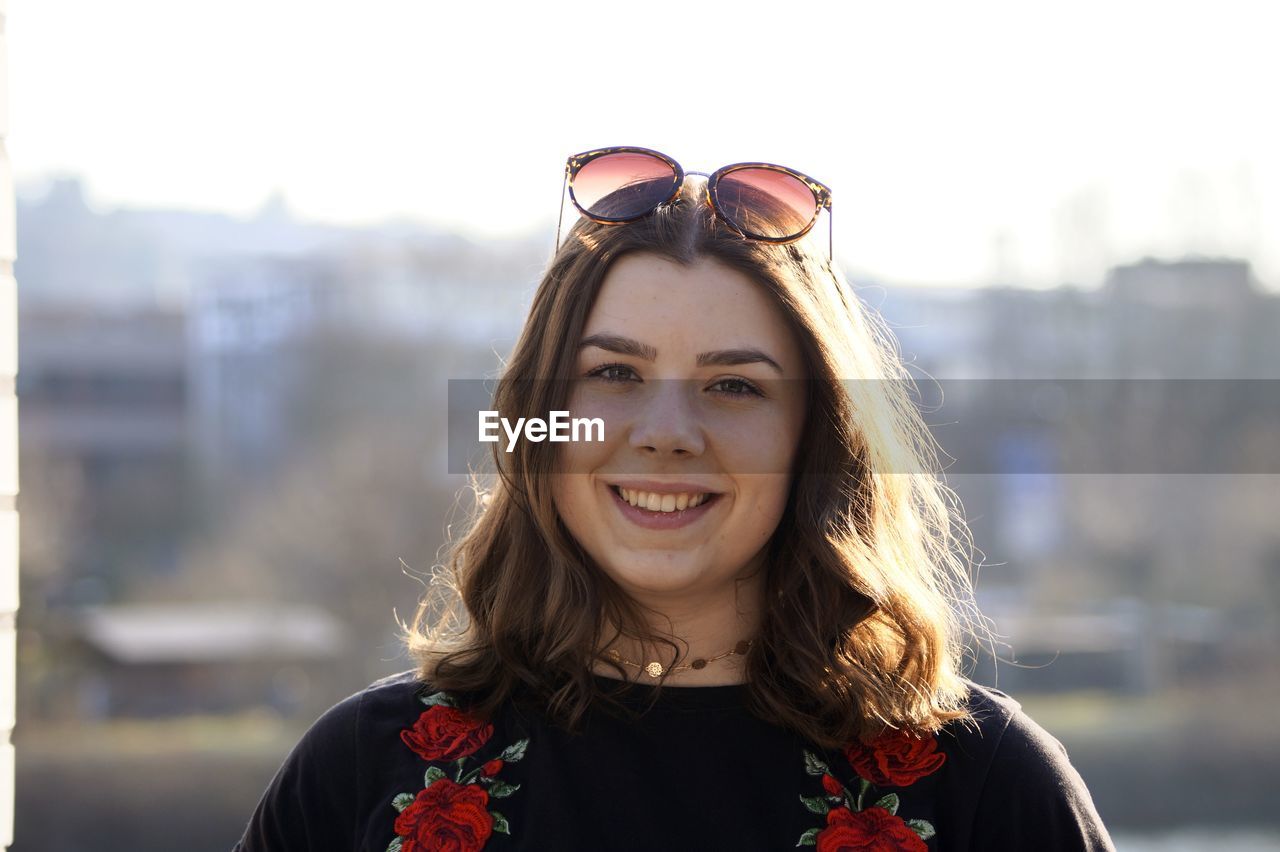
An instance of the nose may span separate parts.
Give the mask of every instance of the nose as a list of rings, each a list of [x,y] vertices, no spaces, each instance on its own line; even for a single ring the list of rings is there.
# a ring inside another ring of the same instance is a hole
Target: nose
[[[705,440],[701,423],[688,396],[692,383],[679,380],[657,381],[659,386],[633,423],[629,437],[630,446],[645,454],[654,453],[661,456],[674,455],[701,455],[705,449]]]

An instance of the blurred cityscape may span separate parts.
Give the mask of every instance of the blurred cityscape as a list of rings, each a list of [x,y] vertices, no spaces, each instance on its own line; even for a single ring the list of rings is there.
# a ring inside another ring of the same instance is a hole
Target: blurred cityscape
[[[21,600],[19,623],[17,850],[79,848],[88,826],[123,850],[164,849],[178,835],[186,848],[227,849],[289,746],[319,712],[379,676],[411,667],[396,643],[396,617],[409,618],[452,519],[461,518],[464,477],[445,473],[447,380],[493,376],[513,343],[551,246],[551,234],[483,245],[400,222],[357,230],[299,223],[277,197],[249,220],[187,211],[91,210],[78,180],[65,178],[18,202]],[[1258,465],[1136,475],[1038,469],[1026,461],[1070,421],[1048,414],[1031,424],[980,420],[987,447],[942,447],[956,458],[982,450],[990,464],[950,476],[975,535],[979,602],[1001,639],[996,648],[975,648],[974,678],[1012,692],[1069,750],[1113,831],[1148,832],[1182,826],[1278,827],[1273,778],[1280,765],[1280,735],[1271,723],[1280,694],[1280,480],[1270,453],[1280,421],[1246,433],[1231,409],[1213,433]],[[973,290],[857,281],[859,295],[889,323],[915,375],[953,380],[1058,379],[1280,380],[1280,282],[1258,282],[1245,258],[1135,258],[1098,280],[1033,291],[1004,280]]]

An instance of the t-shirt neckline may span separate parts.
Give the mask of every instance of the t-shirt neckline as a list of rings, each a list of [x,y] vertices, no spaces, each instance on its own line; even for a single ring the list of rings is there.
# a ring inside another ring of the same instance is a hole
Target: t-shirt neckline
[[[660,693],[653,705],[655,708],[672,707],[695,709],[724,709],[739,708],[744,705],[749,688],[746,683],[719,685],[682,685],[666,684],[661,686],[640,682],[626,681],[592,672],[592,679],[607,693],[630,705],[647,706],[656,690]]]

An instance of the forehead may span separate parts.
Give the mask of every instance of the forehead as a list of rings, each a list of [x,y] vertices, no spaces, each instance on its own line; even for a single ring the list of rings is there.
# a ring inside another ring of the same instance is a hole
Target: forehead
[[[798,360],[798,346],[781,310],[762,286],[743,273],[706,256],[687,267],[651,253],[633,253],[620,258],[610,267],[586,323],[584,335],[605,331],[626,334],[658,347],[662,356],[662,340],[671,345],[715,349],[719,344],[742,343],[770,344],[794,366]]]

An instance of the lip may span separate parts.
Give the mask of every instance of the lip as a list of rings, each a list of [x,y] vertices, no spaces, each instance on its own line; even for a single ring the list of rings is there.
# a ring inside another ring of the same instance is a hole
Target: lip
[[[717,492],[708,492],[700,488],[693,488],[685,493],[709,493],[713,495],[696,507],[667,513],[653,512],[633,506],[624,500],[613,486],[605,486],[609,496],[624,518],[642,528],[654,530],[671,530],[683,528],[696,523],[707,515],[718,504],[721,495]],[[650,490],[636,484],[637,490]],[[631,488],[629,483],[621,486]],[[666,491],[661,493],[680,493]]]
[[[630,490],[646,491],[661,494],[677,494],[684,493],[693,494],[706,493],[715,495],[721,493],[703,485],[689,482],[661,482],[652,480],[632,479],[613,481],[606,483],[610,486],[624,487]]]

